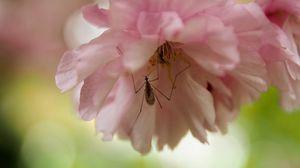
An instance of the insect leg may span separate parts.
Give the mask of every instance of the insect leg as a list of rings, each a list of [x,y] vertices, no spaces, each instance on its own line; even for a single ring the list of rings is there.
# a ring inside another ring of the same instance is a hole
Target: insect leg
[[[154,79],[149,80],[149,82],[151,82],[159,80],[159,78],[157,77]]]
[[[162,105],[159,100],[157,96],[156,95],[155,93],[154,95],[156,99],[159,104],[160,108],[162,109]]]
[[[142,101],[139,112],[135,120],[136,123],[136,121],[139,117],[142,111],[143,104],[145,97],[144,99],[145,96],[145,92],[142,97]]]
[[[137,90],[136,88],[134,78],[132,74],[131,75],[132,80],[134,87],[135,93],[137,93],[144,87],[145,83],[145,82],[141,85],[143,86],[140,86]]]
[[[175,75],[175,78],[172,85],[172,88],[175,88],[175,84],[177,77],[187,70],[187,69],[191,67],[191,66],[189,63],[187,66],[180,71]]]
[[[159,68],[158,64],[156,64],[157,76],[156,78],[149,80],[149,82],[151,82],[159,80]]]
[[[171,98],[167,96],[161,91],[156,87],[154,85],[150,84],[151,86],[152,87],[157,91],[168,100],[172,99]]]
[[[175,77],[173,83],[172,82],[172,87],[169,97],[171,99],[173,92],[175,88],[175,84],[178,77],[180,75],[184,72],[189,68],[190,68],[191,65],[189,63],[188,65],[175,75]]]
[[[190,68],[191,65],[190,64],[184,68],[179,72],[176,74],[174,80],[172,84],[172,88],[170,93],[169,96],[168,96],[158,89],[158,88],[151,84],[152,87],[156,90],[163,96],[168,100],[171,100],[172,95],[175,88],[175,83],[176,81],[178,76],[180,75],[189,68]]]
[[[138,119],[141,114],[144,101],[145,97],[145,93],[143,93],[142,100],[139,112],[135,119],[129,132],[131,135],[132,130]]]

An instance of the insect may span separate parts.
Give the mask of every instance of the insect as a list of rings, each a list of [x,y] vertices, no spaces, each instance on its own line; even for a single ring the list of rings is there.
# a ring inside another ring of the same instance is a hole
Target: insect
[[[173,74],[173,67],[176,66],[177,63],[175,62],[182,62],[186,64],[186,67],[182,68],[185,69],[182,71],[185,71],[186,68],[191,66],[188,60],[185,59],[185,54],[181,48],[181,47],[183,44],[175,42],[165,41],[162,45],[157,48],[154,54],[149,61],[151,66],[156,66],[157,72],[159,75],[159,71],[166,68],[166,69],[168,73],[168,77],[171,82],[171,83],[175,83],[175,80]],[[177,73],[181,74],[181,71]]]
[[[150,105],[153,105],[155,102],[155,95],[152,87],[150,83],[149,84],[149,80],[147,76],[145,76],[145,90],[144,92],[145,96],[144,94],[147,103]]]
[[[139,112],[136,117],[133,124],[134,125],[140,116],[142,112],[142,108],[144,103],[144,98],[146,102],[146,103],[151,106],[155,104],[156,100],[157,101],[161,110],[162,110],[163,107],[155,92],[157,92],[165,98],[166,100],[171,101],[171,98],[175,89],[175,84],[177,77],[187,70],[190,66],[188,66],[186,67],[175,75],[174,81],[173,81],[171,90],[169,94],[170,95],[167,95],[164,93],[154,85],[151,83],[159,80],[159,76],[153,79],[149,79],[149,77],[148,77],[151,73],[151,72],[147,75],[144,78],[145,81],[144,82],[137,90],[135,84],[135,83],[133,75],[131,75],[134,88],[136,94],[140,92],[143,87],[144,89],[144,90],[141,103]]]
[[[141,105],[140,104],[140,109],[133,123],[133,127],[139,118],[142,112],[144,102],[145,100],[148,105],[153,106],[157,100],[157,102],[161,110],[161,112],[163,107],[157,95],[157,92],[167,100],[171,102],[171,98],[175,89],[175,85],[177,78],[191,66],[185,59],[181,59],[188,65],[182,69],[178,72],[177,72],[175,76],[172,75],[173,69],[173,62],[175,67],[176,58],[182,58],[183,53],[181,49],[175,47],[176,44],[166,41],[165,43],[158,48],[157,49],[152,57],[149,61],[150,65],[152,65],[152,69],[155,65],[156,67],[157,77],[153,79],[149,79],[150,74],[156,69],[154,67],[149,74],[144,77],[144,83],[137,90],[136,88],[134,78],[131,74],[135,92],[136,94],[140,92],[143,87],[144,89]],[[170,93],[167,95],[164,93],[153,84],[152,83],[159,80],[160,72],[161,68],[163,68],[166,66],[168,74],[168,77],[171,83],[172,88],[171,89]],[[132,129],[131,127],[130,132],[131,134]]]
[[[133,75],[132,76],[132,80],[134,85],[135,93],[137,94],[143,88],[144,88],[144,92],[142,97],[142,101],[141,105],[140,110],[136,118],[138,118],[140,115],[142,111],[142,107],[145,99],[147,104],[150,105],[154,105],[156,100],[159,104],[159,105],[162,109],[162,106],[154,91],[155,90],[157,91],[165,97],[166,97],[167,100],[169,100],[171,99],[171,95],[169,96],[167,96],[158,89],[153,85],[150,83],[159,80],[159,78],[157,77],[154,79],[150,80],[148,77],[148,75],[144,77],[145,82],[142,85],[139,89],[136,89],[136,88]]]
[[[156,52],[157,52],[157,63],[161,64],[162,65],[166,64],[167,65],[171,64],[170,63],[170,60],[173,56],[173,60],[176,55],[176,52],[175,52],[171,43],[167,41],[168,42],[165,42],[162,46],[158,48]]]

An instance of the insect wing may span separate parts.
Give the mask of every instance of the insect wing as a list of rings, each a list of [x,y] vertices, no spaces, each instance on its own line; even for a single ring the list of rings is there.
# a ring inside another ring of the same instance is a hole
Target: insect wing
[[[145,87],[145,97],[146,101],[149,105],[153,105],[155,102],[155,97],[153,89],[148,81],[147,80]]]

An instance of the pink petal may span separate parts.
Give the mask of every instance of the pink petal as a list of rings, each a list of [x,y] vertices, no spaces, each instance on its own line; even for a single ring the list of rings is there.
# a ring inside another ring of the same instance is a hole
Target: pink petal
[[[230,51],[233,51],[233,55],[226,55],[221,55],[217,53],[209,47],[202,44],[192,44],[184,46],[184,50],[186,54],[192,58],[195,62],[196,63],[209,72],[213,73],[217,75],[221,75],[225,73],[226,70],[231,70],[235,67],[238,62],[239,55],[236,55],[236,49],[230,50],[229,50],[228,54],[229,54]],[[228,58],[232,56],[234,58]]]
[[[179,35],[179,39],[186,43],[183,47],[185,53],[189,56],[199,65],[210,72],[220,75],[224,73],[224,71],[228,70],[232,70],[239,62],[240,56],[237,47],[238,47],[237,38],[232,29],[224,27],[223,23],[218,19],[214,17],[204,15],[200,15],[187,22],[186,27]],[[195,25],[195,29],[191,27]],[[196,33],[198,29],[200,33]]]
[[[187,83],[186,86],[187,87],[185,91],[187,92],[188,96],[192,98],[191,101],[194,105],[195,106],[193,110],[192,111],[196,114],[200,112],[204,116],[206,120],[210,125],[214,125],[215,121],[215,114],[214,103],[213,98],[210,92],[204,87],[193,79],[189,77],[187,77],[186,82]]]
[[[249,74],[236,72],[234,75],[240,83],[244,88],[245,92],[248,92],[251,96],[254,99],[258,99],[261,93],[262,92],[267,90],[267,84],[266,79],[263,79],[258,76],[252,75]]]
[[[244,91],[246,92],[248,91],[253,98],[258,98],[261,92],[262,92],[266,91],[268,87],[267,78],[267,72],[266,70],[264,61],[263,61],[258,53],[254,51],[240,50],[242,56],[240,65],[236,67],[235,71],[229,73],[233,76],[240,82],[240,84],[244,86],[246,90]],[[252,68],[255,67],[257,68]]]
[[[127,39],[123,41],[123,45],[121,47],[121,51],[123,55],[123,62],[124,66],[130,70],[132,72],[134,72],[140,69],[146,65],[150,59],[151,56],[153,56],[156,50],[159,45],[157,39],[136,37],[135,39]]]
[[[70,89],[80,82],[85,78],[95,71],[96,69],[100,68],[113,59],[118,56],[116,48],[112,45],[108,43],[96,43],[93,40],[91,43],[83,45],[78,48],[66,52],[63,56],[59,64],[57,72],[56,77],[55,76],[57,86],[62,90],[62,92],[66,91]]]
[[[100,9],[97,4],[91,4],[84,6],[82,9],[82,13],[84,18],[92,24],[99,27],[107,27],[109,26],[108,11],[109,10],[104,9]]]
[[[138,19],[137,26],[139,32],[143,35],[153,36],[162,35],[164,39],[170,39],[178,33],[183,27],[183,23],[181,19],[176,12],[141,12]]]
[[[267,18],[261,9],[257,4],[253,3],[244,4],[234,3],[234,4],[227,7],[218,12],[218,14],[222,19],[224,21],[225,25],[229,25],[233,27],[234,27],[235,31],[238,32],[247,32],[251,30],[257,30],[263,28],[263,26],[269,23],[268,19]]]
[[[205,76],[203,76],[212,86],[214,89],[215,90],[221,93],[222,95],[223,93],[223,96],[231,97],[232,95],[232,91],[225,85],[221,79],[215,77],[215,79],[213,76],[209,75]]]
[[[132,128],[131,137],[130,135],[132,145],[136,150],[143,154],[144,154],[148,153],[151,149],[152,136],[153,136],[155,125],[155,106],[153,105],[151,106],[144,102],[141,113],[139,117],[136,121],[136,122]]]
[[[220,32],[216,33],[213,35],[208,37],[207,41],[206,42],[209,47],[216,53],[222,56],[224,56],[220,59],[225,59],[224,64],[229,64],[225,66],[229,68],[229,69],[233,68],[240,61],[240,57],[239,52],[237,48],[238,42],[236,37],[232,29],[228,28]]]
[[[113,87],[119,76],[121,72],[121,69],[120,60],[115,60],[115,61],[109,64],[102,69],[100,69],[94,73],[84,80],[84,84],[81,90],[81,92],[79,110],[82,119],[86,120],[90,120],[96,117],[106,98]]]
[[[261,47],[262,40],[263,34],[264,36],[264,31],[260,29],[256,30],[251,30],[243,32],[240,32],[236,35],[238,35],[239,46],[244,49],[246,49],[256,51]]]
[[[149,11],[158,11],[156,10],[163,11],[175,11],[179,14],[181,18],[186,19],[188,19],[193,16],[200,11],[203,11],[210,8],[210,7],[222,4],[227,0],[200,0],[202,1],[196,0],[185,0],[183,4],[182,1],[183,0],[145,0],[148,1],[147,6]]]
[[[110,1],[110,18],[111,28],[115,29],[124,30],[129,30],[136,27],[136,23],[137,21],[138,15],[143,8],[144,4],[144,1],[130,0],[131,1],[125,0],[112,0],[114,1]]]
[[[300,104],[300,82],[298,81],[291,81],[293,80],[289,81],[292,83],[294,91],[294,93],[284,92],[281,93],[281,105],[285,111],[290,112],[294,110],[299,108]]]
[[[156,132],[158,139],[157,143],[159,151],[160,150],[162,150],[165,144],[166,146],[166,144],[172,149],[174,149],[180,141],[185,134],[187,133],[188,129],[186,124],[185,119],[179,111],[174,109],[168,109],[167,110],[168,106],[163,104],[163,109],[161,110],[158,106],[156,116]]]
[[[295,92],[291,81],[290,80],[290,76],[287,69],[286,68],[285,64],[282,62],[275,62],[274,63],[270,63],[267,67],[269,72],[273,72],[268,74],[270,75],[269,76],[270,80],[272,83],[273,84],[280,89],[281,93],[285,94],[286,95],[290,95],[287,97],[296,98]]]
[[[177,104],[175,102],[174,95],[172,96],[170,101],[168,100],[162,95],[157,91],[154,91],[157,97],[157,101],[161,102],[162,107],[157,105],[156,112],[156,125],[157,145],[159,150],[163,149],[164,145],[168,145],[173,150],[188,131],[188,127],[185,120],[184,114],[177,108]],[[172,83],[169,78],[169,71],[163,68],[162,69],[159,74],[160,79],[157,84],[160,91],[169,96],[172,89]],[[174,70],[171,74],[177,74],[175,67]],[[180,80],[182,76],[179,76],[178,80]],[[176,88],[173,93],[177,92]],[[175,83],[176,87],[177,87],[177,82]]]
[[[196,82],[188,75],[183,75],[181,79],[176,84],[176,91],[174,94],[172,101],[176,103],[176,108],[181,112],[182,112],[185,117],[187,124],[191,130],[193,135],[198,138],[202,142],[207,142],[206,136],[206,132],[204,126],[206,120],[212,126],[215,122],[215,111],[212,97],[208,91],[202,86]]]
[[[270,1],[269,4],[266,9],[268,13],[270,12],[283,11],[287,13],[290,13],[297,16],[300,16],[300,2],[297,0],[272,0],[274,1]]]
[[[296,64],[300,65],[300,60],[297,43],[297,31],[299,31],[298,28],[300,25],[300,24],[294,24],[289,22],[285,24],[284,28],[284,32],[277,29],[278,30],[277,33],[279,34],[277,39],[280,43],[281,47],[283,48],[282,51],[285,56],[289,59]],[[298,35],[300,35],[299,33]]]
[[[216,124],[223,134],[225,134],[227,131],[227,125],[229,121],[233,118],[232,116],[233,112],[230,112],[232,111],[221,102],[220,101],[216,101]]]
[[[105,103],[98,115],[96,119],[96,127],[97,131],[102,132],[103,132],[103,139],[106,140],[111,140],[113,136],[113,135],[117,130],[120,125],[121,121],[121,120],[126,114],[130,108],[134,100],[135,93],[134,92],[131,79],[128,77],[121,77],[115,85],[112,91],[107,98]]]
[[[288,61],[286,64],[288,72],[289,72],[290,76],[292,79],[293,80],[300,80],[300,69],[299,65],[294,64],[296,63],[290,62]]]
[[[190,43],[195,42],[203,41],[209,30],[210,32],[215,27],[219,28],[221,26],[219,25],[220,23],[222,28],[223,24],[218,20],[215,22],[214,23],[215,19],[210,19],[214,17],[212,17],[207,15],[198,15],[196,16],[191,18],[184,23],[184,27],[180,33],[178,34],[177,41],[179,41],[186,44]],[[210,22],[211,24],[208,23]]]
[[[254,90],[255,93],[257,93],[256,90],[252,89],[251,87],[247,89],[251,89],[250,91],[246,89],[245,88],[244,86],[240,84],[240,82],[235,79],[227,77],[226,82],[230,89],[234,91],[233,94],[232,99],[232,103],[234,107],[238,109],[244,104],[251,103],[253,99],[249,93],[250,92]]]
[[[205,129],[203,125],[204,125],[203,122],[202,122],[198,119],[197,118],[193,112],[189,111],[188,110],[186,119],[188,122],[188,124],[190,128],[192,135],[197,138],[200,142],[205,143],[209,142],[207,140],[207,134]]]

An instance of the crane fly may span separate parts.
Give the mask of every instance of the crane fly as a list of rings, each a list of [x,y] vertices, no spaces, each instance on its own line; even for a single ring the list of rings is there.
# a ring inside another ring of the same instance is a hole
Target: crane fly
[[[185,60],[187,64],[187,66],[182,69],[175,75],[174,80],[173,79],[171,70],[172,68],[172,61],[175,61],[176,56],[177,57],[181,57],[182,53],[182,51],[175,48],[173,43],[171,42],[166,41],[164,44],[157,48],[157,49],[152,57],[149,61],[150,65],[155,66],[156,64],[157,77],[154,79],[149,79],[148,75],[150,75],[152,71],[147,75],[144,78],[144,82],[140,88],[136,89],[134,78],[133,75],[131,75],[134,87],[135,93],[137,94],[143,87],[144,89],[141,105],[140,104],[140,109],[134,121],[133,126],[134,126],[141,114],[144,102],[144,98],[148,105],[153,106],[155,103],[157,101],[161,110],[162,110],[162,105],[157,96],[154,92],[157,92],[162,96],[169,101],[171,101],[171,99],[173,92],[176,87],[175,88],[175,83],[179,75],[180,75],[188,69],[191,65]],[[167,95],[160,90],[154,85],[151,83],[159,80],[159,65],[163,66],[166,65],[170,81],[171,81],[172,85],[171,91],[170,91],[169,95]],[[130,132],[132,131],[131,129]]]
[[[156,66],[157,71],[158,75],[161,68],[166,68],[168,73],[168,77],[171,82],[175,84],[175,80],[173,75],[172,74],[173,64],[179,59],[183,61],[187,66],[185,67],[181,70],[175,75],[175,77],[178,76],[177,74],[181,74],[183,70],[184,71],[191,66],[191,65],[188,60],[187,61],[184,57],[185,54],[181,48],[177,46],[183,45],[181,43],[175,42],[165,41],[164,43],[157,48],[154,54],[149,61],[150,65],[155,66]]]
[[[173,92],[175,88],[175,84],[176,80],[178,77],[180,75],[190,67],[191,66],[188,66],[186,67],[175,75],[174,81],[173,81],[171,90],[169,94],[170,95],[167,95],[160,90],[154,85],[153,86],[152,82],[160,80],[159,79],[158,75],[157,77],[153,79],[149,79],[148,75],[144,77],[144,81],[145,80],[141,87],[140,86],[137,90],[136,88],[134,79],[133,75],[131,75],[133,84],[134,86],[134,90],[136,94],[140,92],[143,87],[144,89],[143,95],[142,97],[142,101],[140,107],[139,113],[137,115],[133,124],[134,125],[140,116],[142,111],[142,109],[144,102],[144,98],[146,102],[146,103],[151,106],[155,104],[156,100],[157,101],[161,110],[163,109],[162,105],[157,96],[155,93],[155,91],[156,91],[166,99],[166,100],[171,101],[171,98],[173,94]]]

